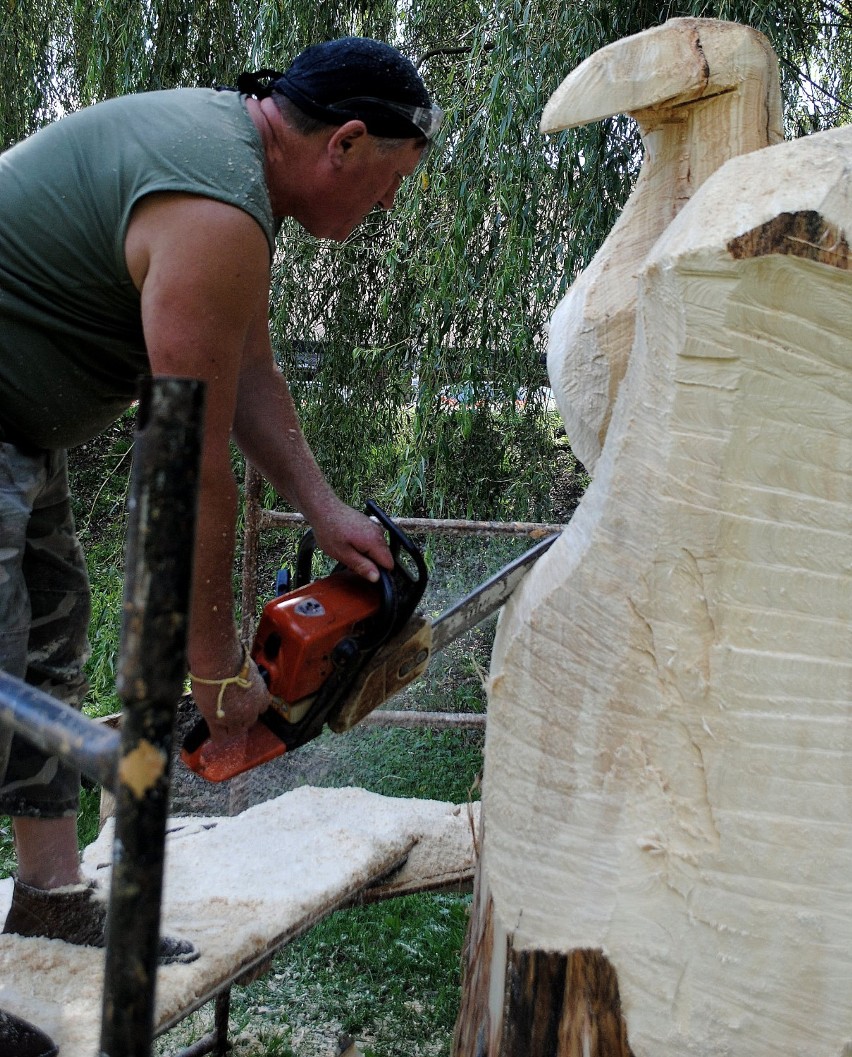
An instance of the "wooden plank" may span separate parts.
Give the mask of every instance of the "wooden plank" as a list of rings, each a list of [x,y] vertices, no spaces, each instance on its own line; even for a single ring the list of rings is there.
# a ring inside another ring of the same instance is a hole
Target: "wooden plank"
[[[439,802],[386,798],[357,789],[318,789],[303,787],[233,817],[172,819],[167,840],[163,931],[190,939],[202,953],[193,964],[161,967],[157,977],[156,1031],[163,1032],[336,908],[352,902],[364,889],[398,869],[388,894],[396,894],[431,872],[436,885],[465,858],[469,876],[473,869],[473,832],[466,808]],[[0,935],[0,1007],[39,1025],[60,1046],[62,1057],[95,1057],[99,1050],[104,953],[98,949],[76,947],[57,941]],[[84,854],[84,872],[106,886],[110,875],[111,829],[109,825]],[[0,882],[0,912],[4,913],[11,897],[11,880]],[[416,846],[411,869],[398,868]]]

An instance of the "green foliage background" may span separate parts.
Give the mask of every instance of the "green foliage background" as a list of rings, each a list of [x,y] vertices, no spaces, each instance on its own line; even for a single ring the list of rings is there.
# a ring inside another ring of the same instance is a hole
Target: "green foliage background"
[[[61,113],[121,92],[233,82],[241,69],[285,65],[310,42],[354,32],[389,39],[418,62],[435,98],[447,110],[446,130],[419,174],[406,183],[393,216],[375,213],[345,245],[314,242],[291,224],[281,233],[271,307],[276,353],[292,382],[310,441],[336,488],[353,504],[374,493],[395,512],[525,518],[546,517],[553,466],[553,423],[543,402],[545,325],[557,301],[606,236],[633,183],[640,157],[635,129],[627,119],[614,119],[544,141],[536,128],[545,100],[566,74],[591,52],[616,39],[679,15],[716,17],[750,24],[767,35],[780,56],[789,136],[848,121],[851,15],[847,2],[742,0],[639,2],[523,0],[347,0],[322,4],[294,0],[0,0],[0,144],[10,144]],[[318,345],[322,353],[318,372],[305,371],[305,353]]]

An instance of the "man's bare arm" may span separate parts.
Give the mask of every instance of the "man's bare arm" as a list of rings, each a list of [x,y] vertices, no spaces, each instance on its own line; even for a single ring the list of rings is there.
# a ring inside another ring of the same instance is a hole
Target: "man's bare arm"
[[[255,308],[268,289],[268,247],[259,226],[244,212],[209,199],[173,194],[147,197],[133,214],[125,245],[129,271],[141,294],[142,321],[152,373],[193,378],[206,382],[206,404],[190,623],[189,662],[192,673],[212,679],[234,676],[242,663],[242,652],[234,622],[232,577],[237,490],[230,464],[230,439],[243,354],[254,325]],[[217,716],[217,687],[195,684],[195,699],[215,735],[232,733],[252,722],[270,701],[255,669],[251,671],[253,687],[247,691],[232,687],[228,689],[226,717]]]
[[[340,500],[327,482],[304,437],[287,383],[274,364],[268,337],[268,327],[264,315],[262,323],[256,322],[239,378],[233,436],[242,451],[279,493],[307,518],[314,529],[319,546],[328,554],[369,579],[378,577],[378,566],[391,568],[392,560],[381,530],[372,521]]]

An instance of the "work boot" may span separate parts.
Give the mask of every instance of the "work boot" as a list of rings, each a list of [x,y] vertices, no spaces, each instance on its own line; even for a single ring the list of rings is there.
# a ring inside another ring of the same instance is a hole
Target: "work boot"
[[[5,1057],[56,1057],[58,1050],[56,1046],[46,1034],[28,1022],[0,1009],[0,1056]]]
[[[49,890],[33,888],[15,879],[11,906],[2,932],[24,936],[57,939],[74,944],[101,947],[105,946],[105,931],[107,906],[94,883],[85,883]],[[158,964],[188,963],[194,961],[200,953],[189,941],[165,936],[160,939]]]

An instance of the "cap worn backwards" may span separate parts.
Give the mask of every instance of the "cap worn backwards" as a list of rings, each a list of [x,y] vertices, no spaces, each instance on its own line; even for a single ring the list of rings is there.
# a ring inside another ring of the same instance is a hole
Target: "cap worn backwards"
[[[438,130],[443,114],[433,103],[414,65],[396,49],[385,43],[368,38],[348,37],[310,46],[299,54],[283,74],[269,69],[242,75],[238,81],[238,90],[261,97],[280,91],[302,111],[320,121],[339,126],[352,119],[362,120],[373,136],[406,138],[424,136],[431,141]]]

